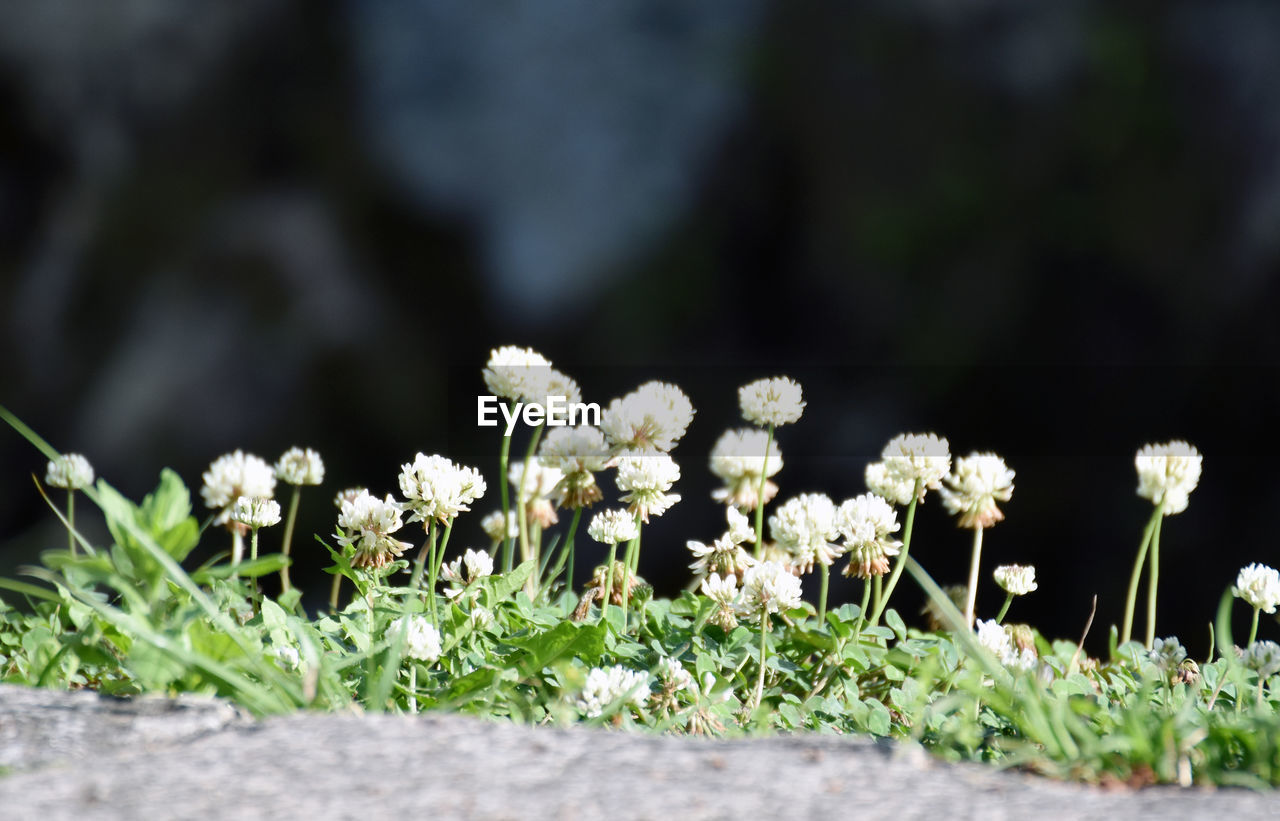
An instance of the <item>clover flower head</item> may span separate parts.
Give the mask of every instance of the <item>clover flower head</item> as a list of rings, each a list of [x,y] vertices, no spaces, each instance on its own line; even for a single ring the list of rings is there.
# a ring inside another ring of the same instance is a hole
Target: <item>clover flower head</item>
[[[1014,595],[1021,596],[1038,589],[1038,585],[1035,579],[1035,566],[1003,565],[995,568],[993,575],[996,582],[1003,590]]]
[[[325,471],[324,463],[319,453],[309,448],[292,447],[281,456],[274,467],[277,480],[296,486],[307,485],[318,485],[323,482]]]
[[[528,471],[525,462],[514,462],[509,466],[508,477],[512,487],[516,492],[516,501],[525,503],[551,496],[557,485],[563,477],[563,473],[556,467],[544,462],[537,456],[532,456],[528,462]]]
[[[684,434],[695,413],[689,398],[675,385],[651,380],[622,398],[613,400],[601,416],[601,429],[615,452],[633,451],[640,452],[669,452]]]
[[[495,544],[506,539],[512,539],[517,537],[519,533],[519,525],[516,511],[508,511],[505,520],[505,529],[504,525],[504,516],[502,510],[496,510],[485,516],[481,522],[482,529]]]
[[[1268,566],[1253,563],[1239,570],[1236,584],[1232,589],[1233,595],[1246,601],[1250,606],[1270,614],[1275,612],[1277,605],[1280,605],[1280,573]]]
[[[889,558],[899,554],[902,543],[891,536],[900,528],[894,508],[884,499],[872,493],[866,493],[842,503],[837,511],[836,526],[839,533],[844,539],[844,547],[849,552],[850,560],[844,571],[845,575],[868,579],[874,576],[882,576],[890,570]]]
[[[496,626],[496,620],[494,614],[486,607],[479,605],[474,605],[468,614],[468,620],[474,630],[483,631],[493,631]]]
[[[783,468],[783,458],[775,440],[771,442],[767,432],[752,428],[726,430],[716,442],[710,456],[710,471],[725,482],[723,487],[713,491],[712,496],[715,500],[747,510],[753,510],[761,503],[767,503],[777,492],[777,485],[766,477],[762,501],[759,497],[762,470],[769,478],[775,475]],[[764,457],[768,446],[768,459]]]
[[[1157,668],[1166,673],[1175,670],[1178,666],[1187,656],[1186,650],[1174,636],[1161,639],[1155,639],[1148,653],[1148,658]]]
[[[594,473],[604,469],[610,465],[611,454],[599,429],[593,426],[585,425],[573,427],[552,427],[540,445],[538,458],[540,463],[561,472],[561,477],[553,489],[557,505],[571,509],[588,507],[602,498],[602,493],[594,477]]]
[[[902,506],[908,505],[914,496],[914,480],[898,478],[890,475],[886,464],[882,461],[867,464],[864,474],[864,479],[869,491],[891,503]]]
[[[956,461],[954,473],[946,477],[945,485],[941,490],[943,502],[950,512],[959,516],[958,525],[968,528],[988,528],[1005,518],[995,502],[1007,502],[1011,497],[1015,472],[1009,469],[1002,458],[993,453],[973,453]]]
[[[230,519],[232,505],[242,496],[269,498],[273,496],[276,480],[273,469],[260,457],[237,450],[232,453],[221,456],[213,462],[203,476],[202,497],[207,507],[220,511],[215,520],[216,524],[226,524]]]
[[[279,504],[272,499],[260,497],[248,497],[242,496],[233,504],[230,519],[255,530],[264,527],[274,526],[281,521],[281,509]]]
[[[639,514],[643,522],[648,523],[650,516],[660,516],[681,499],[680,495],[668,493],[680,476],[679,465],[666,453],[627,453],[618,458],[617,471],[615,479],[618,489],[624,493],[619,499],[628,504],[630,512]]]
[[[911,483],[913,490],[918,480],[920,489],[918,501],[923,502],[926,490],[938,490],[942,479],[950,472],[951,460],[948,441],[932,433],[924,434],[902,434],[895,437],[884,447],[881,455],[888,481],[895,483]]]
[[[470,510],[470,504],[484,495],[487,484],[478,470],[458,465],[443,456],[417,453],[413,462],[402,465],[399,481],[402,494],[407,501],[403,508],[411,513],[410,522],[435,520],[444,523],[450,522],[461,512]]]
[[[94,470],[87,458],[80,454],[68,452],[48,462],[45,482],[50,486],[70,490],[79,490],[92,484],[95,477]]]
[[[515,346],[504,346],[493,350],[483,375],[486,385],[493,394],[512,400],[520,401],[536,398],[539,384],[545,382],[544,372],[552,365],[545,357],[529,348],[522,348]]]
[[[439,659],[442,652],[441,636],[438,630],[426,617],[417,614],[398,617],[388,626],[391,631],[405,630],[405,655],[418,661],[433,662]]]
[[[388,493],[383,501],[365,491],[354,499],[343,501],[337,524],[346,532],[337,539],[343,545],[356,545],[356,552],[351,565],[359,567],[384,567],[402,554],[410,545],[390,536],[404,525],[401,519],[402,509]]]
[[[728,527],[725,536],[730,541],[735,544],[754,543],[756,539],[754,528],[746,516],[735,507],[731,506],[726,508],[726,518]]]
[[[1280,644],[1269,640],[1256,641],[1245,651],[1244,662],[1248,668],[1257,671],[1260,677],[1264,679],[1280,671]]]
[[[816,562],[828,566],[845,551],[845,547],[830,543],[838,536],[837,510],[831,499],[824,494],[807,493],[794,497],[781,506],[769,519],[770,532],[776,542],[789,553],[796,567],[803,573],[811,572]]]
[[[738,597],[737,578],[732,574],[722,576],[713,572],[702,580],[699,590],[718,605],[709,622],[728,632],[738,626],[736,607]]]
[[[353,501],[361,495],[367,493],[367,489],[362,487],[351,487],[343,490],[336,494],[334,500],[334,504],[340,511],[344,502]]]
[[[283,669],[290,671],[297,670],[300,665],[300,654],[296,647],[289,645],[277,645],[272,648],[272,654]]]
[[[1157,505],[1163,503],[1163,515],[1168,516],[1183,512],[1188,505],[1190,493],[1196,488],[1201,472],[1202,458],[1197,449],[1184,441],[1177,440],[1158,445],[1149,444],[1140,449],[1134,459],[1139,481],[1137,494]]]
[[[770,614],[799,607],[801,602],[801,584],[799,578],[790,572],[788,568],[779,562],[767,561],[751,566],[744,574],[738,606],[739,612],[754,622],[759,622]]]
[[[1009,628],[1001,625],[994,620],[978,620],[975,626],[978,641],[985,648],[993,653],[1005,667],[1016,670],[1028,671],[1034,668],[1037,662],[1037,655],[1031,646],[1021,646],[1015,642]]]
[[[463,555],[444,565],[441,569],[441,576],[445,581],[458,585],[458,587],[446,589],[446,597],[452,599],[459,597],[467,587],[471,587],[482,578],[489,576],[493,573],[493,558],[489,553],[468,548]]]
[[[634,515],[625,510],[614,509],[598,512],[592,519],[588,527],[588,534],[594,540],[601,543],[614,545],[630,541],[638,536],[639,531],[634,519]]]
[[[678,660],[671,657],[663,657],[656,666],[654,671],[657,679],[665,689],[669,688],[674,691],[683,691],[696,687],[692,676],[688,671]]]
[[[801,417],[806,403],[802,399],[802,389],[798,383],[786,377],[776,377],[753,381],[739,389],[739,403],[742,415],[745,420],[761,427],[778,426],[795,422]]]
[[[644,673],[629,670],[618,664],[609,668],[592,668],[588,674],[581,692],[575,703],[578,709],[588,718],[600,717],[610,705],[621,700],[624,705],[641,706],[648,693],[648,676]]]

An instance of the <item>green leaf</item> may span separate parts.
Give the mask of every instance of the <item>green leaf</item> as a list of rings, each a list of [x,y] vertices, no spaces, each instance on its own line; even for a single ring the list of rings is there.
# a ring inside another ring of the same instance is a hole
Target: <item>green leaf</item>
[[[899,641],[905,640],[907,634],[906,627],[900,615],[893,609],[888,609],[884,615],[886,625],[893,631]]]
[[[224,564],[200,569],[191,574],[191,578],[199,584],[208,585],[213,579],[228,579],[234,574],[244,578],[255,578],[270,575],[278,572],[281,568],[292,565],[292,559],[277,553],[261,556],[255,560],[245,561],[237,565]]]
[[[521,673],[526,678],[536,675],[559,658],[569,655],[582,659],[586,663],[594,663],[604,653],[604,628],[598,624],[580,625],[570,622],[562,622],[553,629],[537,634],[522,641],[512,643],[525,652],[516,661]]]
[[[534,560],[529,560],[514,568],[511,572],[498,577],[493,584],[493,601],[496,602],[505,600],[512,596],[515,592],[522,589],[535,568]]]

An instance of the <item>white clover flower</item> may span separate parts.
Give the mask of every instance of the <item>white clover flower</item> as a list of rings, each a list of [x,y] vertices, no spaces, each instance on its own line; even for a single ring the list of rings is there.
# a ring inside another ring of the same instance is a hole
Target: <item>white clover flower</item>
[[[390,623],[389,630],[394,631],[405,630],[405,656],[419,661],[432,662],[438,660],[442,652],[441,636],[437,628],[426,618],[420,615],[400,616]]]
[[[1015,472],[1009,469],[1002,458],[992,453],[973,453],[956,461],[954,474],[947,476],[945,485],[941,490],[943,503],[951,513],[959,515],[959,526],[969,528],[988,528],[1005,518],[995,502],[1007,502],[1011,497]]]
[[[654,672],[655,676],[664,690],[673,693],[693,689],[697,689],[692,676],[677,659],[669,657],[663,657],[655,667]]]
[[[868,464],[864,473],[864,479],[869,491],[893,504],[904,506],[909,504],[914,494],[914,480],[897,478],[889,474],[887,466],[882,461]]]
[[[601,416],[601,429],[615,452],[633,451],[646,452],[669,452],[684,434],[695,413],[689,398],[674,384],[650,381],[620,399],[614,399]]]
[[[1155,639],[1148,653],[1149,660],[1163,672],[1170,672],[1177,668],[1182,661],[1187,655],[1185,649],[1174,636],[1162,639]]]
[[[725,535],[727,539],[735,544],[748,543],[753,543],[757,540],[754,528],[748,518],[735,507],[726,507],[726,517],[728,528]]]
[[[588,718],[600,717],[609,706],[621,700],[624,705],[641,706],[648,693],[648,674],[629,670],[619,665],[606,669],[593,668],[588,674],[582,690],[576,701],[577,708]]]
[[[881,455],[886,475],[887,488],[902,483],[910,483],[914,489],[917,479],[920,485],[918,501],[923,502],[926,490],[938,490],[942,479],[950,472],[951,460],[948,441],[932,433],[926,434],[902,434],[891,439],[882,451]]]
[[[845,539],[844,546],[850,555],[850,561],[843,574],[865,579],[886,574],[890,568],[888,558],[899,554],[902,543],[891,536],[899,529],[896,513],[891,505],[882,498],[871,493],[866,493],[842,503],[837,512],[836,523],[839,534]]]
[[[838,536],[836,509],[831,499],[824,494],[810,494],[798,495],[789,500],[768,519],[772,537],[792,558],[794,565],[803,573],[811,572],[816,562],[829,566],[846,548],[830,543]]]
[[[290,671],[297,670],[300,665],[300,654],[296,647],[288,645],[279,645],[272,648],[272,654],[283,669]]]
[[[354,499],[342,501],[338,524],[346,533],[337,539],[343,545],[356,545],[356,553],[352,561],[353,566],[384,567],[411,545],[389,536],[402,527],[402,510],[389,493],[383,501],[364,491]]]
[[[353,501],[361,495],[367,493],[367,489],[363,487],[351,487],[343,490],[336,494],[334,500],[334,504],[340,511],[344,502]]]
[[[603,497],[593,474],[610,466],[611,454],[599,429],[593,426],[584,425],[573,427],[552,427],[540,445],[538,458],[540,463],[559,471],[562,475],[553,488],[558,506],[574,509],[589,506]]]
[[[993,575],[996,582],[1003,590],[1014,595],[1021,596],[1038,589],[1038,585],[1035,579],[1035,566],[1003,565],[995,568]]]
[[[274,467],[275,475],[278,480],[295,486],[308,485],[318,485],[323,482],[325,471],[324,463],[319,453],[309,448],[292,447],[281,456]]]
[[[50,486],[70,490],[80,490],[92,484],[95,477],[94,470],[87,458],[80,454],[74,453],[68,453],[48,462],[45,482]]]
[[[690,566],[696,577],[703,577],[710,573],[729,574],[741,574],[756,561],[740,546],[745,542],[755,542],[755,533],[746,517],[735,508],[731,506],[726,508],[726,517],[728,521],[728,528],[722,537],[709,546],[699,541],[689,540],[686,545],[696,559]]]
[[[520,530],[516,511],[508,511],[505,519],[506,527],[503,527],[504,517],[502,510],[496,510],[487,515],[482,519],[481,526],[483,530],[495,544],[504,540],[517,538]]]
[[[715,572],[703,579],[699,589],[702,594],[723,605],[733,605],[737,598],[737,581],[733,573],[722,577]]]
[[[593,540],[605,544],[617,544],[630,541],[638,536],[639,531],[634,520],[634,515],[624,510],[604,510],[596,514],[592,519],[588,527],[588,534]]]
[[[204,484],[200,493],[207,507],[220,511],[214,521],[218,524],[226,524],[230,518],[231,506],[242,496],[269,498],[273,496],[276,480],[273,469],[260,457],[237,450],[232,453],[221,456],[213,462],[203,476]]]
[[[467,588],[472,586],[482,578],[492,575],[493,569],[493,558],[486,552],[468,548],[463,555],[444,565],[441,569],[441,577],[446,581],[459,586],[446,589],[446,597],[451,599],[458,598]]]
[[[492,632],[496,626],[496,620],[494,614],[488,609],[479,605],[474,605],[468,614],[468,619],[471,625],[474,630]]]
[[[550,496],[563,476],[562,472],[556,467],[544,463],[535,455],[529,460],[527,475],[524,462],[514,462],[509,466],[508,477],[512,487],[516,492],[516,501],[527,503]]]
[[[1008,629],[993,620],[978,620],[975,625],[976,634],[980,644],[995,655],[1004,666],[1017,670],[1028,671],[1036,666],[1037,656],[1031,648],[1020,648],[1013,640]]]
[[[273,500],[260,497],[248,497],[242,496],[233,504],[230,519],[255,530],[264,527],[274,526],[281,521],[281,509],[279,504]]]
[[[526,392],[521,398],[527,402],[535,402],[544,406],[550,406],[552,396],[564,404],[576,404],[581,402],[582,398],[580,387],[574,379],[554,368],[549,367],[532,371],[525,387]]]
[[[711,452],[710,465],[711,472],[724,481],[725,486],[712,492],[712,499],[748,510],[754,510],[759,503],[761,473],[762,469],[771,478],[783,468],[783,460],[776,441],[771,441],[767,433],[758,429],[728,430],[718,439]],[[777,485],[766,478],[762,503],[767,503],[777,492]],[[769,458],[764,459],[767,445]]]
[[[1260,678],[1265,679],[1280,671],[1280,645],[1273,641],[1268,640],[1256,641],[1245,651],[1244,662],[1247,667],[1258,672]]]
[[[801,416],[806,403],[802,399],[802,390],[800,385],[787,377],[776,377],[755,381],[739,388],[739,402],[742,415],[745,420],[762,427],[783,425],[796,422]]]
[[[537,392],[530,388],[545,380],[541,374],[552,365],[546,358],[531,349],[514,346],[506,346],[493,350],[483,375],[486,385],[493,394],[507,399],[521,401]]]
[[[1253,563],[1239,570],[1236,584],[1232,589],[1232,594],[1244,600],[1253,608],[1272,614],[1280,603],[1280,573],[1268,566]]]
[[[410,522],[436,520],[446,525],[461,512],[470,510],[469,505],[484,494],[487,484],[478,470],[458,465],[443,456],[418,453],[412,463],[402,465],[399,483],[402,494],[407,500],[404,509],[411,512]]]
[[[784,564],[772,561],[766,561],[748,568],[744,575],[738,606],[739,612],[755,623],[768,615],[799,607],[801,602],[801,584],[799,578],[792,574]]]
[[[615,479],[618,489],[624,493],[619,499],[628,504],[630,512],[639,514],[643,522],[648,523],[650,516],[660,516],[681,499],[680,495],[667,492],[680,477],[679,465],[666,453],[645,453],[641,454],[625,454],[619,457]]]
[[[1190,494],[1197,486],[1201,471],[1202,458],[1197,449],[1184,441],[1176,440],[1160,445],[1148,444],[1139,450],[1135,458],[1135,465],[1139,480],[1137,494],[1157,505],[1163,503],[1163,516],[1178,514],[1186,509]]]

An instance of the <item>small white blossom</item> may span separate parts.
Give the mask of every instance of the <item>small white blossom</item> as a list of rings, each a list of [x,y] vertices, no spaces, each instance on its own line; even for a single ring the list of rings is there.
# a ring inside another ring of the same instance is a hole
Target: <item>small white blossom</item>
[[[475,605],[468,614],[468,619],[474,630],[492,632],[495,628],[496,624],[496,620],[491,610],[479,605]]]
[[[291,485],[318,485],[323,482],[325,471],[324,463],[319,453],[309,448],[305,449],[294,447],[284,453],[273,468],[277,479]]]
[[[384,500],[380,500],[365,491],[352,500],[343,500],[337,524],[346,532],[337,539],[343,545],[356,545],[356,553],[352,561],[353,566],[381,567],[388,564],[411,545],[393,538],[389,535],[399,530],[403,524],[401,518],[402,510],[389,493]]]
[[[1038,585],[1035,579],[1035,566],[1003,565],[995,568],[993,575],[996,582],[1006,592],[1021,596],[1038,589]]]
[[[918,501],[923,502],[926,490],[938,490],[942,479],[950,472],[951,460],[948,441],[932,433],[926,434],[902,434],[891,439],[882,451],[881,455],[886,475],[885,482],[896,484],[909,483],[914,488],[917,481],[921,484]]]
[[[634,515],[624,510],[606,510],[595,514],[588,527],[588,534],[593,540],[605,544],[617,544],[630,541],[638,536],[639,532],[634,519]]]
[[[973,453],[956,461],[954,473],[946,478],[946,484],[941,490],[943,503],[951,513],[959,515],[959,526],[969,528],[988,528],[1005,518],[995,502],[1007,502],[1011,497],[1015,472],[1009,469],[1002,458],[993,453]]]
[[[1268,566],[1253,563],[1239,570],[1236,584],[1232,589],[1233,595],[1242,599],[1252,607],[1270,614],[1275,612],[1277,605],[1280,605],[1280,572]]]
[[[411,615],[397,618],[388,626],[391,631],[405,630],[405,655],[418,661],[433,662],[439,658],[442,652],[441,637],[436,627],[426,618],[420,615]]]
[[[1149,660],[1164,672],[1172,672],[1187,656],[1185,649],[1175,637],[1169,637],[1162,639],[1155,639],[1148,653]]]
[[[760,483],[762,470],[771,478],[783,468],[783,460],[776,441],[771,441],[764,430],[743,428],[727,431],[718,439],[711,452],[710,470],[724,482],[724,486],[712,492],[713,499],[748,510],[754,510],[760,502]],[[777,493],[777,485],[766,478],[762,502],[767,503]],[[768,459],[764,458],[768,444]]]
[[[241,496],[233,506],[230,518],[252,529],[273,526],[279,523],[281,519],[281,509],[279,504],[273,500],[260,497],[247,497]]]
[[[225,524],[230,518],[231,507],[241,496],[269,498],[273,496],[276,480],[273,469],[260,457],[237,450],[232,453],[221,456],[213,462],[203,476],[204,484],[200,493],[207,507],[220,511],[215,520],[217,524]]]
[[[677,386],[651,380],[620,399],[614,399],[601,416],[601,429],[614,451],[669,452],[684,434],[695,413],[690,400]]]
[[[593,668],[588,674],[582,690],[576,701],[576,706],[587,718],[602,717],[604,710],[614,703],[620,701],[625,705],[641,706],[648,693],[648,676],[644,673],[629,670],[619,665],[605,669]]]
[[[546,380],[540,375],[552,365],[546,358],[531,349],[514,346],[505,346],[491,351],[487,367],[483,373],[484,381],[491,392],[497,396],[512,400],[522,401],[529,396],[536,395],[536,385]]]
[[[441,576],[445,581],[459,586],[446,589],[446,597],[453,599],[459,597],[467,588],[476,584],[480,579],[491,575],[493,571],[493,558],[486,552],[468,548],[463,555],[444,565],[441,569]]]
[[[563,476],[562,472],[555,467],[544,463],[535,455],[529,461],[526,475],[525,462],[514,462],[509,466],[508,477],[512,487],[516,492],[516,501],[525,503],[550,496]]]
[[[804,573],[810,572],[817,562],[829,566],[846,548],[830,543],[838,536],[836,509],[831,499],[824,494],[802,494],[787,501],[769,519],[770,532],[776,542],[788,552],[797,568]]]
[[[1197,449],[1184,441],[1178,440],[1159,445],[1149,444],[1138,451],[1134,461],[1139,481],[1137,493],[1155,504],[1163,504],[1163,516],[1178,514],[1186,509],[1190,494],[1197,486],[1201,471],[1202,458]]]
[[[726,510],[726,517],[728,528],[725,535],[727,539],[736,544],[747,543],[754,543],[756,539],[754,528],[746,516],[734,507],[730,506]]]
[[[755,381],[739,388],[739,402],[742,415],[745,420],[762,427],[783,425],[796,422],[801,416],[806,403],[802,399],[802,390],[800,385],[787,377],[776,377]]]
[[[494,543],[500,542],[506,539],[515,539],[519,533],[519,526],[516,511],[508,511],[505,521],[507,527],[503,527],[504,518],[502,510],[492,512],[484,517],[481,522],[482,529]]]
[[[487,484],[478,470],[458,465],[443,456],[418,453],[412,463],[402,465],[399,483],[402,494],[406,499],[405,509],[411,511],[410,522],[436,520],[446,525],[461,512],[470,510],[469,505],[484,494]]]
[[[696,688],[692,676],[678,660],[670,657],[663,657],[656,666],[654,672],[663,689],[673,693]]]
[[[900,528],[895,511],[889,503],[879,496],[869,493],[844,501],[837,512],[836,523],[839,534],[843,536],[845,549],[849,551],[850,562],[843,573],[867,580],[873,576],[882,576],[889,571],[889,558],[899,554],[902,543],[891,536]]]
[[[553,489],[557,505],[572,509],[586,507],[601,499],[602,494],[593,474],[610,466],[611,454],[600,430],[594,426],[583,425],[574,427],[555,427],[550,429],[539,449],[539,463],[560,471],[561,477]]]
[[[280,645],[273,647],[272,653],[283,669],[290,671],[297,670],[300,665],[300,656],[299,651],[295,647],[288,645]]]
[[[68,453],[48,462],[46,473],[46,484],[53,487],[71,490],[79,490],[92,484],[95,477],[94,470],[87,458],[80,454],[74,453]]]
[[[890,475],[885,463],[881,461],[868,464],[864,473],[864,479],[869,491],[891,503],[902,506],[908,505],[913,497],[914,491],[914,480],[898,478]]]
[[[648,523],[650,516],[659,516],[680,500],[680,495],[668,493],[680,476],[679,465],[666,453],[645,453],[641,454],[625,454],[619,457],[615,479],[618,489],[624,493],[619,500],[628,503],[630,512],[639,514],[643,522]]]
[[[1008,630],[994,620],[978,620],[975,626],[978,642],[995,655],[1005,667],[1025,671],[1032,669],[1036,665],[1037,659],[1036,654],[1029,648],[1019,648],[1014,642]]]
[[[334,500],[334,504],[340,511],[344,502],[353,501],[361,495],[367,492],[367,489],[362,487],[351,487],[343,490],[336,494]]]
[[[1256,671],[1263,680],[1280,671],[1280,645],[1270,640],[1255,641],[1245,652],[1244,661],[1247,667]]]
[[[801,584],[799,578],[794,575],[780,562],[765,561],[748,568],[744,575],[738,606],[739,612],[755,623],[767,615],[799,607],[801,602]]]
[[[709,573],[730,574],[741,574],[756,561],[740,546],[745,542],[755,542],[754,531],[745,516],[731,506],[726,508],[726,517],[728,521],[728,530],[710,546],[694,540],[689,540],[686,545],[696,559],[690,566],[697,577],[703,577]]]

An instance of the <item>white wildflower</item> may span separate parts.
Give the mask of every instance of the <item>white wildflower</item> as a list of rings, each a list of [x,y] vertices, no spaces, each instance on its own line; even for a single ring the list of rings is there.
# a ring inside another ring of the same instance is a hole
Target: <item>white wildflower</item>
[[[553,490],[558,506],[573,509],[587,507],[602,498],[602,493],[593,475],[610,465],[611,455],[600,430],[594,426],[552,427],[539,448],[539,463],[560,471],[561,475]]]
[[[1267,640],[1255,641],[1244,653],[1244,662],[1247,667],[1258,672],[1260,678],[1265,679],[1280,671],[1280,645],[1273,641]]]
[[[663,657],[656,666],[654,672],[657,679],[664,690],[671,692],[678,692],[695,688],[693,677],[678,660],[670,657]]]
[[[890,475],[887,467],[883,461],[868,464],[864,473],[864,480],[869,490],[876,495],[893,504],[904,506],[909,505],[914,493],[914,480],[898,478]]]
[[[605,544],[617,544],[630,541],[637,537],[639,531],[635,522],[634,515],[624,510],[603,510],[593,517],[588,527],[588,534],[593,540]]]
[[[731,506],[726,508],[726,517],[728,521],[728,530],[710,546],[698,541],[689,540],[686,545],[696,559],[690,566],[696,577],[703,577],[710,573],[740,575],[756,561],[741,547],[744,542],[755,542],[755,533],[746,517],[735,508]]]
[[[1269,614],[1274,613],[1280,602],[1280,573],[1268,566],[1253,563],[1239,570],[1236,585],[1231,589],[1234,596],[1241,598],[1253,608],[1262,610]]]
[[[620,399],[614,399],[602,415],[601,428],[614,451],[669,452],[684,434],[695,412],[689,399],[677,386],[651,380]]]
[[[323,482],[325,471],[324,463],[319,453],[309,448],[305,449],[294,447],[284,453],[273,468],[277,479],[291,485],[318,485]]]
[[[1172,672],[1187,656],[1185,649],[1175,637],[1169,637],[1162,639],[1155,639],[1148,653],[1149,660],[1163,672]]]
[[[367,492],[367,489],[362,487],[351,487],[343,490],[336,494],[334,500],[334,504],[340,511],[344,502],[353,501],[362,494]]]
[[[948,441],[930,432],[929,434],[902,434],[891,439],[881,452],[888,487],[907,482],[914,488],[918,480],[920,489],[918,501],[923,502],[927,490],[938,490],[942,479],[950,472],[951,460]]]
[[[505,519],[506,527],[503,527],[504,517],[502,510],[496,510],[485,516],[480,523],[483,530],[495,544],[504,540],[518,538],[519,526],[516,511],[508,511]]]
[[[524,503],[528,519],[545,528],[558,521],[554,505],[549,498],[563,477],[561,471],[554,467],[543,464],[535,455],[529,460],[527,473],[524,462],[513,463],[509,469],[509,479],[515,492],[516,504]]]
[[[365,491],[354,499],[343,501],[337,524],[346,532],[337,539],[343,545],[356,545],[356,552],[352,562],[353,566],[383,567],[402,554],[410,545],[389,536],[402,527],[401,508],[389,493],[384,500],[380,500]]]
[[[419,661],[432,662],[438,660],[442,652],[441,636],[438,630],[426,617],[419,615],[410,615],[397,618],[388,626],[391,631],[405,631],[405,656]]]
[[[238,522],[254,530],[264,527],[274,526],[281,521],[281,509],[279,504],[273,500],[260,497],[246,497],[242,496],[234,504],[231,513],[231,520]]]
[[[993,620],[977,620],[975,627],[978,641],[985,648],[994,654],[1004,666],[1017,670],[1028,671],[1036,665],[1037,656],[1031,648],[1020,648],[1013,640],[1008,629]]]
[[[748,510],[754,510],[760,502],[760,483],[762,470],[771,478],[783,468],[783,460],[776,441],[771,441],[766,431],[744,428],[727,431],[718,439],[711,452],[710,470],[725,483],[723,487],[712,492],[713,499]],[[777,485],[766,477],[762,503],[770,501],[778,491]],[[768,444],[768,459],[764,458]]]
[[[845,575],[865,579],[886,574],[890,569],[889,558],[899,554],[902,543],[891,537],[899,528],[895,511],[889,503],[879,496],[867,493],[842,503],[837,512],[836,525],[840,535],[844,538],[844,548],[849,551],[850,560],[844,571]]]
[[[830,543],[838,536],[836,509],[831,499],[824,494],[802,494],[787,501],[768,519],[772,537],[792,558],[794,565],[803,573],[811,572],[816,562],[829,566],[846,548]]]
[[[1184,441],[1178,440],[1159,445],[1148,444],[1138,451],[1134,461],[1139,481],[1137,493],[1155,504],[1163,504],[1163,515],[1168,516],[1183,512],[1188,505],[1190,493],[1196,488],[1201,472],[1202,458],[1197,449]]]
[[[531,349],[514,346],[505,346],[491,351],[491,355],[483,375],[486,385],[493,394],[511,400],[524,401],[527,396],[536,395],[536,385],[547,380],[541,375],[550,367],[551,363],[541,355]]]
[[[298,669],[300,665],[300,655],[297,648],[289,645],[279,645],[272,648],[273,655],[282,668],[288,671],[293,671]]]
[[[67,453],[47,462],[46,483],[50,486],[70,490],[80,490],[92,484],[95,477],[94,470],[87,458],[80,454],[74,453]]]
[[[269,498],[273,496],[276,480],[273,469],[260,457],[237,450],[232,453],[221,456],[213,462],[203,476],[202,497],[207,507],[220,511],[215,520],[217,524],[225,524],[230,518],[231,507],[241,496]]]
[[[475,585],[480,579],[491,575],[493,571],[493,558],[486,552],[467,548],[463,554],[440,568],[442,580],[459,586],[446,589],[446,597],[452,599],[457,598],[468,588]]]
[[[801,584],[799,578],[794,575],[781,562],[767,561],[748,568],[744,575],[738,606],[739,612],[755,623],[767,615],[799,607],[801,602]]]
[[[641,706],[648,693],[648,676],[644,673],[629,670],[619,665],[605,669],[593,668],[588,674],[582,690],[576,701],[577,708],[588,718],[600,717],[609,706],[620,701],[625,705]]]
[[[941,490],[943,503],[951,513],[959,515],[958,525],[968,528],[988,528],[1005,518],[995,502],[1007,502],[1011,497],[1015,472],[1009,469],[1002,458],[992,453],[973,453],[956,461],[954,473],[946,478],[946,484]]]
[[[996,582],[1003,590],[1014,595],[1021,596],[1038,589],[1038,585],[1035,579],[1035,566],[1003,565],[995,568],[993,575]]]
[[[484,495],[487,484],[478,470],[458,465],[443,456],[418,453],[412,463],[402,465],[399,483],[402,494],[406,499],[405,510],[411,511],[410,522],[435,520],[446,525],[461,512],[470,510],[470,504]]]
[[[742,415],[745,420],[762,427],[783,425],[796,422],[801,416],[806,403],[802,399],[802,390],[800,385],[787,377],[777,377],[755,381],[739,388],[739,402]]]
[[[619,458],[615,480],[619,490],[623,492],[620,500],[627,503],[631,512],[639,514],[643,522],[648,523],[650,516],[659,516],[680,500],[680,495],[668,493],[680,476],[679,465],[666,453],[646,453],[642,454],[625,454]]]

